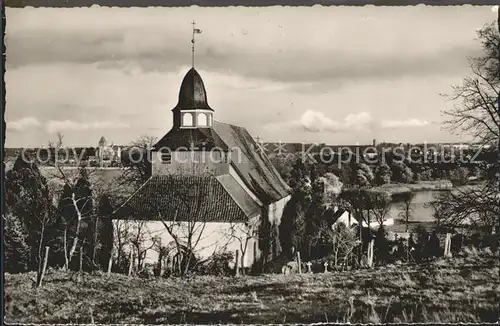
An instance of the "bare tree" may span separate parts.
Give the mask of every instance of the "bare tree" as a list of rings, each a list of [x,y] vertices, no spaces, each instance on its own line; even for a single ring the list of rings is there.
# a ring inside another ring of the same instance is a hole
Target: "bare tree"
[[[406,225],[405,232],[408,232],[409,226],[409,220],[410,218],[413,214],[413,208],[412,204],[415,196],[415,194],[411,189],[407,191],[405,191],[397,195],[400,200],[401,199],[399,216],[402,217],[405,221]]]
[[[442,112],[449,117],[445,124],[448,130],[461,133],[464,132],[485,143],[498,142],[500,123],[500,114],[497,108],[500,87],[499,80],[499,56],[500,36],[493,24],[491,24],[478,31],[478,35],[483,47],[483,55],[473,58],[469,58],[469,62],[472,74],[464,79],[462,85],[453,86],[453,94],[446,96],[458,104],[451,109]]]
[[[500,213],[500,207],[497,203],[498,190],[494,184],[490,182],[477,186],[471,186],[464,188],[456,188],[443,194],[428,205],[434,209],[434,217],[439,220],[441,225],[454,227],[467,226],[472,226],[486,229],[486,231],[491,232],[495,231]]]
[[[88,179],[90,172],[85,168],[63,168],[56,162],[56,171],[49,177],[56,178],[64,184],[60,201],[59,212],[64,221],[63,240],[66,248],[68,228],[73,222],[76,222],[74,236],[69,250],[64,249],[65,268],[67,269],[76,252],[79,240],[81,237],[81,228],[82,222],[90,219],[94,217],[93,203],[94,201],[90,189],[91,185]],[[63,210],[75,212],[74,217],[70,217],[74,214],[64,214]],[[82,187],[86,187],[90,190],[89,194],[85,189],[82,193]]]
[[[244,266],[244,259],[248,249],[248,245],[251,239],[257,239],[258,235],[260,220],[258,219],[251,219],[244,223],[230,223],[230,227],[226,235],[230,239],[237,241],[239,245],[241,255],[240,258],[241,261],[236,263],[243,268]]]
[[[360,244],[358,237],[355,231],[349,228],[343,223],[337,223],[332,227],[332,231],[330,235],[332,241],[333,249],[334,261],[334,265],[337,269],[341,257],[343,262],[343,267],[346,267],[348,261],[350,256],[355,248]]]
[[[144,261],[147,255],[147,252],[157,246],[159,239],[151,234],[153,233],[147,229],[147,221],[140,220],[138,221],[134,221],[130,223],[132,226],[131,230],[128,231],[132,233],[130,237],[130,242],[135,250],[135,254],[137,258],[137,271],[139,272],[143,270],[144,266]]]
[[[150,151],[152,147],[156,142],[158,138],[148,135],[141,135],[139,138],[132,142],[128,148],[123,150],[121,159],[125,168],[122,177],[122,182],[131,184],[137,187],[143,184],[151,175],[151,162]]]
[[[457,190],[442,197],[432,204],[436,211],[435,215],[443,219],[448,223],[459,223],[466,218],[465,213],[480,212],[478,216],[483,216],[482,223],[493,217],[497,222],[497,232],[500,232],[500,221],[497,209],[500,205],[500,196],[494,196],[492,192],[498,193],[500,189],[500,174],[499,170],[500,158],[500,112],[498,106],[500,99],[500,31],[496,28],[500,28],[500,16],[498,16],[496,25],[491,23],[478,31],[479,40],[482,44],[483,51],[482,55],[469,59],[472,74],[464,79],[462,85],[453,87],[453,94],[449,97],[457,103],[452,109],[443,111],[450,118],[444,125],[451,131],[469,134],[484,144],[496,144],[499,158],[492,166],[486,167],[495,169],[496,176],[487,181],[488,184],[474,189],[470,188],[466,190]],[[446,217],[445,212],[452,215]],[[472,202],[470,198],[477,199]],[[475,220],[477,217],[469,217]]]
[[[154,195],[148,199],[147,207],[143,208],[147,211],[140,213],[158,217],[156,218],[162,223],[175,245],[177,251],[176,255],[178,263],[176,267],[176,273],[180,275],[186,275],[189,271],[205,229],[207,218],[214,213],[214,203],[218,200],[213,192],[213,185],[209,185],[205,184],[207,180],[212,180],[216,181],[210,173],[204,173],[187,176],[179,171],[174,171],[174,173],[163,176],[162,182],[169,184],[169,200],[167,200],[160,195]],[[149,179],[122,205],[126,207],[137,195],[142,187],[147,187],[149,182],[156,182],[152,179]]]
[[[57,183],[62,184],[62,191],[60,191],[58,212],[63,221],[62,240],[63,244],[64,266],[67,270],[71,262],[75,255],[79,242],[83,240],[84,236],[82,233],[82,223],[87,223],[87,228],[86,237],[91,251],[89,254],[91,262],[91,266],[95,267],[98,226],[98,217],[94,208],[96,200],[103,192],[102,179],[94,185],[90,180],[91,176],[98,168],[91,169],[84,166],[74,167],[63,167],[58,159],[59,153],[64,150],[69,151],[64,146],[63,142],[64,136],[62,133],[57,133],[57,140],[55,143],[55,171],[48,175],[52,183]],[[75,226],[74,233],[72,241],[68,241],[68,228],[74,224]],[[71,243],[68,249],[68,242],[72,242]]]
[[[388,192],[384,191],[377,191],[371,190],[367,192],[367,199],[368,211],[372,213],[379,225],[379,227],[382,227],[386,219],[387,214],[390,212],[392,200],[391,196]]]

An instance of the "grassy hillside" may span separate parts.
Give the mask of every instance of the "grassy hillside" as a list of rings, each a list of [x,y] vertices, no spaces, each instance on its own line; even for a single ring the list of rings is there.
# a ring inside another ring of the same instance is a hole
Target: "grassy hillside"
[[[497,321],[499,316],[498,307],[500,296],[498,257],[490,253],[470,252],[466,255],[423,265],[393,266],[371,270],[348,271],[322,274],[285,275],[271,275],[235,278],[198,277],[189,279],[150,279],[128,278],[122,275],[113,275],[109,278],[103,275],[86,275],[81,283],[69,279],[68,275],[61,272],[51,271],[47,277],[44,287],[37,290],[32,288],[33,274],[5,275],[6,321],[22,323],[256,323],[326,322],[464,322]]]

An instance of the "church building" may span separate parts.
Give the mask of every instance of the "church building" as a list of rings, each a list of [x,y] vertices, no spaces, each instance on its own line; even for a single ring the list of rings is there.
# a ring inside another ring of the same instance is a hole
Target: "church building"
[[[173,128],[153,146],[150,152],[151,168],[151,177],[129,198],[121,211],[120,220],[146,221],[146,227],[162,245],[173,245],[173,233],[183,245],[190,243],[199,257],[206,258],[218,251],[239,252],[238,264],[249,268],[257,261],[267,261],[279,254],[279,242],[273,241],[272,230],[278,227],[285,206],[290,197],[290,190],[268,158],[245,128],[214,120],[216,111],[209,106],[205,86],[198,72],[193,68],[186,73],[181,85],[177,104],[173,110]],[[147,260],[154,263],[158,258],[156,252],[149,250]]]

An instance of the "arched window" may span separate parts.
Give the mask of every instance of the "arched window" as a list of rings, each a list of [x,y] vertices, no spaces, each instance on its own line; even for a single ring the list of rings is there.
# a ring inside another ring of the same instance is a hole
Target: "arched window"
[[[201,126],[208,126],[208,121],[207,114],[203,113],[199,113],[198,116],[198,125]]]
[[[185,126],[193,126],[193,115],[190,113],[185,113],[183,114],[182,125]]]

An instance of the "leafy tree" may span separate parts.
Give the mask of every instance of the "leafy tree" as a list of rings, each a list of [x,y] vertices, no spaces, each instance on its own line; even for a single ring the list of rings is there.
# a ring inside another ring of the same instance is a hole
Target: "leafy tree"
[[[469,169],[466,167],[457,167],[457,168],[450,171],[450,180],[453,184],[458,186],[467,184],[468,180],[469,173]]]
[[[29,241],[28,236],[29,238],[28,232],[25,228],[20,220],[15,216],[9,213],[3,216],[4,222],[4,262],[5,272],[14,273],[24,272],[28,270],[30,253]]]
[[[381,226],[377,231],[375,235],[374,248],[374,255],[376,259],[379,263],[383,265],[384,264],[388,261],[389,255],[389,245],[390,247],[389,241],[388,241],[386,232],[383,226]]]
[[[394,181],[400,183],[411,183],[413,179],[413,173],[411,169],[404,163],[401,161],[394,160],[391,165],[392,174],[393,178]]]
[[[298,158],[293,165],[290,175],[289,184],[291,188],[295,191],[302,192],[306,192],[305,188],[309,188],[308,186],[310,183],[309,175],[305,164],[301,158]]]
[[[367,207],[367,189],[363,188],[349,188],[343,189],[339,197],[339,203],[342,208],[352,213],[356,221],[360,224],[363,222],[368,224]]]
[[[391,208],[392,200],[391,194],[385,191],[373,190],[366,191],[364,196],[366,201],[365,205],[368,210],[368,214],[374,216],[375,221],[379,223],[379,227],[382,228],[385,221],[386,217],[389,212]],[[370,224],[370,220],[368,217],[368,225]]]
[[[371,186],[374,180],[374,176],[372,171],[370,167],[368,165],[364,163],[353,163],[352,170],[351,169],[352,175],[352,184],[356,186],[363,187],[367,187]]]
[[[323,188],[324,195],[322,200],[324,205],[330,206],[336,202],[338,197],[342,190],[343,185],[339,178],[335,174],[331,173],[326,173],[322,176],[317,178],[317,182],[321,183]]]
[[[279,228],[280,243],[284,254],[290,258],[292,258],[292,248],[298,249],[302,247],[305,235],[305,220],[307,205],[300,197],[298,194],[294,193],[284,208],[283,214]]]
[[[382,164],[378,165],[376,170],[375,177],[375,181],[377,185],[382,185],[391,183],[392,172],[390,167],[385,163],[380,163]]]
[[[325,219],[326,206],[324,205],[325,191],[325,184],[320,179],[316,179],[312,186],[311,201],[306,212],[305,227],[305,239],[307,247],[303,250],[307,254],[307,258],[311,259],[313,256],[313,252],[315,248],[320,242],[322,238],[326,235],[325,232],[328,228]]]
[[[283,155],[278,154],[274,153],[270,153],[269,156],[268,156],[273,165],[279,173],[282,178],[288,183],[290,181],[291,177],[291,173],[293,166],[294,163],[297,157],[296,156],[291,154]]]
[[[100,266],[107,266],[108,263],[113,251],[114,232],[113,223],[111,216],[113,209],[108,195],[103,195],[99,197],[98,212],[99,221],[101,221],[101,225],[99,228],[99,252],[97,256],[99,257],[99,262]]]
[[[49,192],[45,178],[41,174],[38,167],[33,160],[25,155],[20,155],[17,159],[12,169],[6,173],[5,188],[6,210],[18,218],[28,233],[28,242],[30,249],[30,256],[28,269],[37,271],[37,285],[41,284],[42,265],[44,256],[44,252],[43,248],[51,244],[51,232],[54,225],[54,214],[49,196]]]

